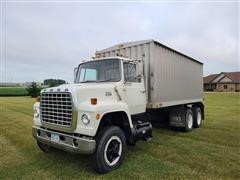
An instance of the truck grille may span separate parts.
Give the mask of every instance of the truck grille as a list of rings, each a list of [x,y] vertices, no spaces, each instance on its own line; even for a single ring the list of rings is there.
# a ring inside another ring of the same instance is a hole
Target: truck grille
[[[41,94],[40,105],[40,112],[41,120],[46,123],[60,126],[65,127],[70,127],[72,122],[73,107],[71,94],[67,92],[49,92],[45,92]]]

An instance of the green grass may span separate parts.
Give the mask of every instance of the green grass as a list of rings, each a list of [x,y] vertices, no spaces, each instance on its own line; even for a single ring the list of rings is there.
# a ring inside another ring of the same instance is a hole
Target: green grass
[[[28,93],[25,88],[26,87],[0,87],[0,96],[27,96],[28,94]]]
[[[195,129],[190,133],[185,133],[171,130],[167,128],[154,129],[153,133],[154,139],[149,142],[138,142],[135,147],[129,147],[126,157],[121,167],[117,170],[105,175],[100,175],[94,172],[90,165],[90,160],[88,156],[74,154],[58,151],[53,154],[45,154],[39,150],[31,134],[32,116],[32,107],[34,99],[27,97],[1,97],[0,128],[1,128],[0,141],[1,146],[0,159],[0,179],[41,179],[100,179],[104,178],[111,179],[208,179],[240,179],[240,169],[240,111],[240,96],[236,93],[212,93],[205,95],[206,112],[205,120],[201,129]]]

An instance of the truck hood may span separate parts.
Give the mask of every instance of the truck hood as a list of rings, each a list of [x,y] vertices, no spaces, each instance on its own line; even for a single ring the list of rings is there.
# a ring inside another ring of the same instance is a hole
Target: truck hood
[[[108,83],[84,83],[80,84],[70,84],[58,85],[60,86],[46,88],[41,91],[41,93],[44,92],[60,92],[58,91],[62,92],[64,91],[67,92],[65,91],[78,90],[82,90],[97,89],[108,88],[112,88],[116,87],[112,84]]]
[[[48,92],[58,93],[59,92],[61,93],[66,92],[70,92],[72,96],[75,107],[78,107],[79,103],[81,103],[85,102],[90,104],[90,99],[93,98],[97,98],[98,102],[105,101],[119,100],[118,99],[118,97],[116,93],[114,88],[117,86],[112,83],[84,83],[82,84],[66,84],[55,87],[47,88],[42,90],[41,93]]]

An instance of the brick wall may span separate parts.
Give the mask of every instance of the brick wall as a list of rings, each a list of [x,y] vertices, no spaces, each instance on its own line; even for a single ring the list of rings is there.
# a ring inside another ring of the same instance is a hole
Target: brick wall
[[[216,91],[223,92],[229,92],[234,91],[232,92],[236,91],[236,84],[230,84],[226,83],[228,84],[217,84],[217,86]]]

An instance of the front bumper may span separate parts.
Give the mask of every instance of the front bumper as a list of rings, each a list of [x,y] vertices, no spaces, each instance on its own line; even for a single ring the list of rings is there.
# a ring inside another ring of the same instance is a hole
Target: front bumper
[[[95,152],[96,145],[96,141],[92,139],[89,139],[66,134],[65,133],[61,133],[46,129],[35,126],[32,126],[32,133],[34,138],[38,141],[44,144],[46,144],[52,147],[66,151],[76,153],[87,154],[91,154]],[[51,140],[51,134],[55,134],[59,135],[60,138],[58,142]]]

